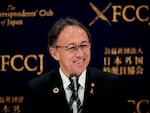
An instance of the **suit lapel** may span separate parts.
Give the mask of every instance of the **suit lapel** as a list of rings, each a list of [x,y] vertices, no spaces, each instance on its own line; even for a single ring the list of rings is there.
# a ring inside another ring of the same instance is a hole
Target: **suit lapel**
[[[91,71],[90,73],[88,69],[86,75],[86,80],[85,91],[84,96],[83,109],[83,113],[89,112],[88,111],[89,109],[93,109],[91,105],[95,106],[94,105],[95,102],[93,102],[95,99],[94,100],[95,96],[95,82],[92,76],[93,76],[91,73]]]
[[[49,96],[53,95],[54,96],[49,98],[54,102],[52,103],[58,105],[58,102],[60,106],[61,105],[60,107],[59,105],[59,110],[62,111],[64,111],[65,108],[66,113],[67,113],[68,110],[69,112],[69,108],[65,94],[64,87],[63,89],[63,84],[58,70],[56,71],[50,75],[51,77],[51,79],[49,81],[50,85],[49,83],[49,88],[50,92]],[[67,108],[65,107],[68,106]]]

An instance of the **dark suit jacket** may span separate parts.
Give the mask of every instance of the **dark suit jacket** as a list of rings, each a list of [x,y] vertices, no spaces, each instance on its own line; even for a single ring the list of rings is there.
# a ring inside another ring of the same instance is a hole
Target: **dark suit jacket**
[[[104,73],[99,70],[97,70],[93,68],[88,68],[87,71],[86,84],[84,100],[83,105],[83,112],[81,113],[124,113],[126,110],[126,100],[123,92],[118,81],[119,81],[118,77],[112,74],[108,73]],[[28,89],[27,93],[24,97],[22,112],[25,113],[69,113],[69,106],[68,106],[61,78],[58,70],[54,70],[47,73],[28,82]]]

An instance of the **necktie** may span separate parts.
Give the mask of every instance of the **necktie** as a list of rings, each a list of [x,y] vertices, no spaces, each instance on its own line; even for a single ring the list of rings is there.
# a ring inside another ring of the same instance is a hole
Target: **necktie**
[[[71,80],[71,84],[69,86],[70,90],[71,88],[72,94],[70,98],[69,105],[71,113],[82,113],[82,106],[80,100],[78,96],[78,93],[76,92],[75,91],[73,88],[74,87],[72,82]],[[79,85],[76,86],[78,86],[77,90],[79,87]],[[78,82],[77,81],[77,83],[78,83]]]

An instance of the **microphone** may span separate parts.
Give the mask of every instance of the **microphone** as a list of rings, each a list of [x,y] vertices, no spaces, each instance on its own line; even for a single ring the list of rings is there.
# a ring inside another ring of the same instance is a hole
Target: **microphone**
[[[72,73],[69,78],[70,78],[73,90],[74,90],[74,96],[77,97],[78,95],[78,77],[76,73]]]

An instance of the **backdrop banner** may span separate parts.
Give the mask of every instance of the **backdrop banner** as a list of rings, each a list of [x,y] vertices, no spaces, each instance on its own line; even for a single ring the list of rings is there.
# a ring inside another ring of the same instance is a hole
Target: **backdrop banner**
[[[82,22],[90,30],[92,37],[92,53],[90,65],[106,72],[111,72],[122,78],[122,82],[127,91],[127,101],[129,105],[131,113],[150,113],[150,75],[148,72],[150,66],[149,61],[150,60],[149,53],[150,44],[148,40],[150,37],[150,2],[147,0],[127,0],[123,1],[117,0],[64,0],[66,1],[58,0],[24,0],[20,1],[10,0],[0,0],[0,113],[21,113],[21,106],[23,99],[24,90],[26,82],[47,72],[52,69],[57,67],[57,64],[50,55],[48,51],[47,34],[55,21],[61,18],[70,17],[75,18]]]

